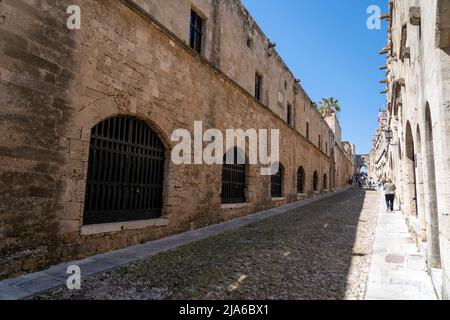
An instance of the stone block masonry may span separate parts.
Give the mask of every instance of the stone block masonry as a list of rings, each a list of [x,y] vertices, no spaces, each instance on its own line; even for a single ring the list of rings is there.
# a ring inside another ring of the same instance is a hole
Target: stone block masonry
[[[0,1],[0,14],[5,16],[5,23],[0,25],[0,161],[0,279],[42,269],[48,266],[134,245],[297,201],[297,172],[301,165],[305,172],[305,191],[309,197],[313,196],[313,174],[316,170],[320,179],[332,171],[331,150],[323,150],[316,144],[316,135],[330,137],[330,127],[310,109],[310,101],[302,94],[292,102],[298,115],[294,126],[288,125],[279,104],[268,106],[254,99],[250,89],[217,67],[226,63],[226,58],[220,57],[220,63],[212,63],[190,49],[182,40],[151,17],[124,1],[74,1],[82,10],[82,30],[69,31],[65,26],[68,1],[43,0],[38,2],[19,0]],[[146,221],[121,222],[120,228],[107,223],[91,226],[85,224],[86,189],[90,152],[91,130],[100,122],[118,115],[142,119],[157,134],[166,151],[165,159],[161,217],[153,223]],[[190,165],[175,166],[170,160],[170,151],[175,144],[170,139],[173,130],[183,128],[193,132],[194,121],[202,121],[205,128],[279,129],[280,133],[281,163],[285,169],[282,181],[282,198],[272,199],[271,194],[271,177],[260,176],[260,166],[248,166],[246,172],[246,204],[225,207],[221,202],[222,166]],[[311,123],[311,141],[305,138],[302,111]],[[324,183],[318,182],[319,193],[324,191]],[[331,189],[343,187],[336,183]],[[345,165],[351,165],[350,161],[341,161]],[[223,43],[211,52],[223,47]]]
[[[387,107],[380,115],[379,125],[370,157],[371,175],[375,178],[390,178],[397,184],[396,202],[406,218],[408,227],[417,246],[427,258],[427,271],[432,276],[436,291],[443,299],[449,299],[450,241],[450,219],[448,213],[450,206],[450,157],[448,145],[450,137],[449,126],[450,114],[448,106],[449,96],[449,82],[450,54],[446,37],[450,23],[450,2],[446,0],[415,1],[409,0],[399,0],[390,2],[390,16],[387,59]],[[389,134],[385,135],[388,128]]]

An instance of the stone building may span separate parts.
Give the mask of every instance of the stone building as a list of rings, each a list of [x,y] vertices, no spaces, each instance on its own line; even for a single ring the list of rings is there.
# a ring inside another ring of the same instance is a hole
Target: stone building
[[[238,0],[187,0],[171,1],[153,0],[53,1],[4,0],[0,2],[0,15],[4,17],[0,25],[0,131],[0,279],[41,269],[50,265],[145,242],[245,215],[345,187],[344,176],[351,172],[351,162],[341,148],[333,133],[295,77],[281,59],[274,47]],[[260,165],[241,165],[173,164],[170,153],[179,142],[171,136],[179,128],[193,133],[195,121],[201,121],[204,129],[280,129],[280,171],[274,176],[260,175]],[[68,5],[78,5],[81,13],[81,29],[72,30],[66,27]]]
[[[426,254],[429,271],[438,293],[443,298],[449,299],[450,273],[450,169],[450,92],[450,0],[397,0],[390,2],[390,13],[385,16],[389,22],[389,44],[380,52],[387,55],[386,75],[387,87],[387,108],[384,121],[380,123],[372,153],[372,170],[376,170],[376,175],[393,179],[398,186],[397,199],[419,248]]]
[[[356,146],[352,143],[348,141],[347,141],[342,142],[342,143],[344,151],[347,153],[349,159],[351,159],[352,165],[352,175],[357,173],[357,163]]]
[[[372,147],[371,151],[369,155],[368,166],[369,176],[377,181],[384,181],[387,177],[387,173],[385,169],[387,162],[387,153],[388,147],[386,138],[385,131],[387,127],[387,122],[388,118],[385,110],[380,111],[378,118],[378,126],[375,135],[372,141]]]

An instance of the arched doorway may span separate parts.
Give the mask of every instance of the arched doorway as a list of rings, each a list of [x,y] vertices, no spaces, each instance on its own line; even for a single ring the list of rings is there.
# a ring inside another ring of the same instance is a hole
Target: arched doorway
[[[405,163],[406,170],[405,174],[406,196],[407,201],[405,203],[408,216],[418,217],[417,194],[417,190],[416,165],[416,159],[414,141],[411,125],[409,121],[408,121],[406,126],[405,145],[406,156]]]
[[[84,215],[83,220],[84,225],[152,219],[161,217],[164,175],[165,155],[165,147],[155,131],[148,126],[146,122],[133,117],[123,116],[117,116],[105,120],[97,124],[91,131],[90,151],[89,156]]]
[[[396,175],[392,178],[394,178],[397,185],[398,190],[397,195],[397,201],[399,208],[399,210],[403,210],[404,206],[404,198],[403,189],[404,191],[403,182],[403,174],[404,170],[402,165],[403,157],[403,153],[401,141],[399,138],[397,142],[398,150],[397,166],[398,170],[394,173]]]
[[[425,113],[425,122],[424,149],[425,151],[424,162],[426,182],[425,187],[425,202],[426,217],[428,225],[427,227],[428,245],[428,264],[429,268],[441,268],[441,259],[439,233],[439,218],[437,204],[436,179],[435,169],[434,152],[433,129],[431,113],[429,106],[427,102]]]
[[[302,166],[298,168],[297,175],[297,193],[300,194],[305,194],[305,171],[303,167]]]
[[[369,174],[368,173],[368,167],[365,165],[364,165],[360,167],[359,173],[365,175]]]
[[[317,171],[315,171],[313,175],[313,190],[314,192],[318,192],[319,190],[319,177]]]
[[[418,214],[420,229],[420,238],[422,241],[426,241],[426,226],[425,211],[424,188],[423,168],[422,159],[422,145],[420,127],[421,126],[417,125],[416,134],[416,148],[415,146],[416,154],[416,178],[417,186],[416,184],[417,196],[417,204]]]

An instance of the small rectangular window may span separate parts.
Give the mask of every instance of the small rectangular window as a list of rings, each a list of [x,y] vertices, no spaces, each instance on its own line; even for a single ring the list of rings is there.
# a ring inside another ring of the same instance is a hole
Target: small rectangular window
[[[307,121],[306,126],[306,137],[309,141],[309,124]]]
[[[202,18],[193,10],[191,10],[190,31],[190,47],[198,53],[201,54],[202,50],[203,27],[204,22]]]
[[[292,108],[293,107],[289,104],[288,104],[287,109],[287,123],[291,126],[293,126]]]
[[[409,57],[407,51],[407,43],[408,31],[407,26],[406,24],[402,26],[401,37],[400,57],[400,58],[403,62],[404,60],[404,59]]]
[[[263,79],[261,74],[256,73],[255,78],[255,98],[260,101],[262,100],[262,83]]]

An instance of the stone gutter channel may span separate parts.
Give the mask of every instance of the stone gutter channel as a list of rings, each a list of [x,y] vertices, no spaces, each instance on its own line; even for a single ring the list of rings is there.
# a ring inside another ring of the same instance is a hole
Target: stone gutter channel
[[[275,216],[283,214],[295,208],[302,207],[321,200],[322,200],[350,190],[346,188],[336,192],[325,194],[309,199],[296,202],[279,207],[249,215],[222,223],[175,235],[169,237],[139,245],[86,258],[82,260],[60,264],[52,267],[46,270],[21,276],[11,279],[0,281],[0,300],[17,300],[27,298],[48,290],[54,289],[65,285],[68,278],[67,267],[76,265],[80,267],[82,273],[82,277],[87,277],[138,261],[188,244],[194,242],[232,230]]]

